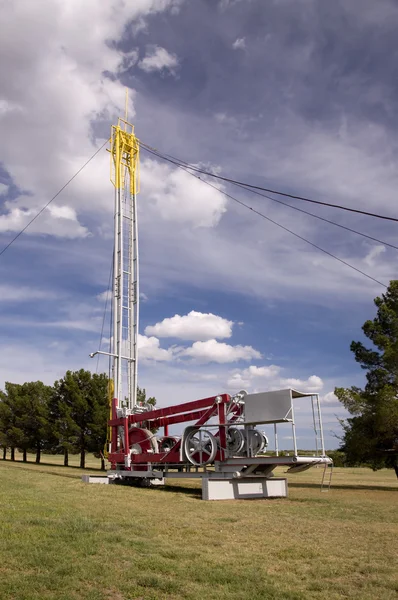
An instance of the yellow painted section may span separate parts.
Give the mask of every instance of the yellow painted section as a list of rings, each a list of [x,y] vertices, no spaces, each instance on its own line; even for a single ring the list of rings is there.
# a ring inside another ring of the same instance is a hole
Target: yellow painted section
[[[113,379],[109,379],[108,386],[108,401],[109,413],[109,417],[110,421],[113,417],[112,412],[112,401],[114,393],[114,384]],[[104,448],[104,452],[103,453],[106,460],[108,457],[110,444],[111,442],[111,428],[109,425],[107,428],[107,437]]]
[[[116,189],[123,190],[128,186],[128,190],[130,194],[134,195],[139,192],[139,142],[134,132],[134,126],[125,119],[119,118],[117,126],[112,126],[111,135],[111,146],[110,150],[111,156],[111,180]]]

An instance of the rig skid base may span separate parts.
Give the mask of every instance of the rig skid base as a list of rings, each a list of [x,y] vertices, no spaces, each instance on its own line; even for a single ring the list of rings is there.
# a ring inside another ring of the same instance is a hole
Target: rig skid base
[[[248,395],[244,390],[233,397],[224,394],[169,407],[155,409],[151,406],[137,405],[134,409],[118,408],[117,399],[113,400],[112,417],[109,423],[111,431],[111,441],[108,459],[111,465],[106,477],[109,483],[130,485],[153,486],[162,485],[170,478],[200,478],[202,482],[202,499],[207,500],[287,497],[287,478],[274,476],[273,471],[278,467],[287,467],[289,473],[301,472],[315,465],[332,466],[332,460],[325,455],[319,399],[317,395],[289,389]],[[315,456],[300,456],[297,451],[296,429],[294,421],[294,400],[300,398],[311,399],[316,451]],[[288,423],[292,429],[293,452],[285,456],[279,455],[277,436],[277,425]],[[257,428],[259,424],[274,425],[275,449],[267,452],[268,438]],[[181,436],[169,435],[169,426],[195,422],[184,428]],[[91,483],[106,483],[103,477],[85,476],[84,481]]]

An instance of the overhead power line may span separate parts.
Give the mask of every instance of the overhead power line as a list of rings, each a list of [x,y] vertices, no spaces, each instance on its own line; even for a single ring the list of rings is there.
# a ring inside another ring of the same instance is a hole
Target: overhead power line
[[[394,222],[398,222],[398,218],[388,216],[352,208],[344,206],[320,201],[301,196],[275,190],[232,179],[233,178],[224,177],[197,167],[186,162],[166,154],[160,152],[156,149],[141,142],[140,145],[147,151],[156,154],[158,157],[173,163],[177,165],[182,164],[187,168],[198,173],[226,182],[257,190],[274,194],[297,200],[311,203],[363,215]]]
[[[238,187],[254,194],[261,196],[291,209],[302,213],[322,221],[360,236],[389,247],[398,250],[398,246],[385,241],[379,239],[336,222],[330,220],[305,210],[298,207],[294,206],[272,197],[261,193],[253,189],[247,188],[245,186],[237,184],[233,184]]]
[[[249,192],[268,199],[274,202],[322,221],[373,241],[398,250],[398,246],[379,239],[336,222],[330,220],[305,210],[282,201],[278,199],[262,193],[243,184],[237,183],[232,184]],[[181,164],[166,157],[169,155],[162,155],[161,153],[153,151],[148,148],[145,148],[148,152],[157,157],[172,163],[176,166],[183,166],[190,170],[191,166],[189,163],[182,162]]]
[[[17,234],[0,252],[0,256],[2,256],[12,244],[16,241],[45,210],[65,189],[83,170],[96,156],[104,147],[109,141],[108,138],[103,144],[79,169],[60,189],[37,213],[27,224],[24,228],[20,230]]]
[[[190,171],[189,168],[182,164],[175,163],[177,167],[211,187],[230,199],[256,214],[262,218],[270,222],[320,251],[360,274],[387,289],[388,286],[375,278],[344,260],[307,239],[288,228],[282,225],[249,205],[226,192],[220,189],[216,186],[195,174]],[[152,154],[156,154],[150,150],[149,150]],[[162,156],[158,157],[162,159]]]

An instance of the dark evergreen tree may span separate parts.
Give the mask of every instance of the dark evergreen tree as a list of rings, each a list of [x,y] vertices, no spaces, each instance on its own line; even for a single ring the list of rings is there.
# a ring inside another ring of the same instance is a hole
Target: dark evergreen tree
[[[64,457],[64,466],[69,466],[69,453],[76,454],[77,452],[79,429],[78,425],[74,421],[72,415],[73,407],[67,395],[67,390],[63,379],[54,383],[54,390],[49,403],[49,419],[52,425],[51,429],[50,448],[53,453],[62,453]]]
[[[49,435],[48,404],[52,391],[52,387],[44,385],[41,381],[20,384],[6,383],[5,392],[1,392],[2,400],[0,408],[1,435],[5,445],[11,448],[11,456],[14,461],[15,447],[23,452],[23,462],[27,461],[27,451],[34,451],[36,455],[36,462],[40,464],[41,452],[45,447]]]
[[[348,389],[336,388],[335,394],[352,416],[343,423],[344,436],[341,450],[345,451],[349,464],[362,463],[368,464],[375,470],[384,467],[393,467],[398,478],[398,281],[392,281],[385,294],[375,299],[377,313],[375,319],[366,321],[362,329],[365,335],[373,344],[372,348],[366,348],[362,342],[352,342],[351,349],[362,369],[367,370],[365,388],[352,387]]]
[[[93,451],[93,445],[98,446],[100,437],[98,432],[102,428],[103,449],[106,436],[106,424],[108,417],[107,406],[108,408],[108,377],[104,374],[98,375],[82,369],[75,372],[67,371],[63,379],[55,383],[55,396],[52,403],[56,412],[61,418],[61,422],[58,426],[58,432],[62,432],[63,437],[59,439],[65,451],[72,449],[80,453],[80,467],[85,469],[85,455],[87,451]],[[101,414],[104,416],[101,423]],[[95,442],[90,438],[95,437]]]
[[[20,406],[19,398],[20,386],[6,381],[4,391],[0,393],[1,400],[0,405],[0,440],[2,446],[10,448],[11,460],[15,461],[15,450],[18,448],[25,448],[23,431],[18,427],[18,421]],[[26,449],[23,456],[26,461]]]
[[[88,450],[94,453],[95,456],[101,459],[101,469],[105,471],[105,449],[107,434],[108,421],[110,417],[109,394],[109,378],[104,374],[93,375],[92,380],[92,400],[91,421],[89,425],[90,431]]]
[[[17,412],[16,423],[18,428],[22,433],[20,446],[24,453],[24,460],[26,460],[26,452],[27,450],[36,452],[36,463],[40,463],[42,451],[48,449],[51,435],[51,430],[49,420],[49,402],[53,392],[53,388],[44,384],[40,381],[35,382],[28,382],[19,386],[17,398],[17,403],[18,407]]]

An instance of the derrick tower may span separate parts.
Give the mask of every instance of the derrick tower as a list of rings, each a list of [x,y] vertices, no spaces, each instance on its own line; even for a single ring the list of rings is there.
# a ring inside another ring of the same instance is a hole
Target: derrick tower
[[[127,121],[127,95],[125,119],[119,118],[117,125],[112,126],[110,154],[111,162],[111,180],[115,188],[114,203],[114,240],[113,263],[112,314],[112,337],[111,354],[113,367],[112,372],[114,390],[113,394],[119,408],[125,407],[131,410],[136,406],[137,400],[138,340],[139,300],[138,228],[137,223],[137,194],[139,190],[139,143],[134,132],[134,126]]]

